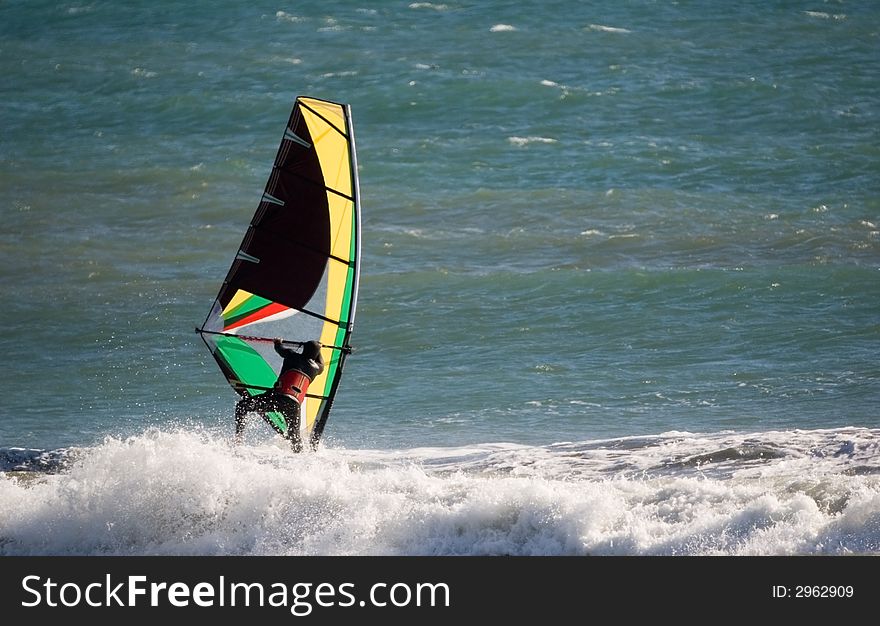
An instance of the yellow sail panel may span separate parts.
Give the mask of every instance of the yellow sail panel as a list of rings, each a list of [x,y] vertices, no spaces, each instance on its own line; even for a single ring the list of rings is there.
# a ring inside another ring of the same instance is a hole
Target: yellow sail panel
[[[327,309],[329,313],[338,317],[342,309],[343,303],[343,298],[346,292],[346,288],[348,273],[348,267],[341,263],[331,261],[328,265]],[[324,326],[322,337],[322,343],[324,343],[324,336],[332,344],[335,338],[336,328]]]
[[[344,132],[346,128],[346,118],[343,105],[307,97],[299,97],[298,101],[316,112],[334,126]]]
[[[312,430],[320,408],[321,402],[316,398],[312,397],[305,400],[303,408],[304,408],[303,414],[305,422],[305,428],[308,433]],[[316,396],[326,396],[328,391],[329,374],[329,368],[315,378],[309,386],[309,394]],[[328,349],[322,349],[321,353],[325,363],[329,363],[329,361],[333,356],[333,351]],[[321,338],[322,344],[324,344],[324,338],[327,328],[331,324],[325,324],[325,328]]]
[[[342,318],[346,298],[350,296],[350,269],[347,264],[334,258],[328,260],[327,273],[327,286],[324,315],[330,319],[339,320],[344,324],[349,321]],[[350,254],[354,233],[352,229],[353,222],[351,214],[353,207],[352,203],[344,201],[349,208],[343,215],[347,217],[333,223],[332,232],[333,243],[331,253],[345,260]],[[328,376],[330,367],[311,383],[309,390],[311,395],[322,396],[328,395],[330,381]],[[339,329],[336,324],[324,323],[319,340],[324,345],[334,345],[337,341]],[[311,430],[320,409],[320,403],[313,398],[304,408],[306,430]],[[326,362],[338,357],[334,351],[325,349],[322,353]],[[333,194],[327,194],[332,198]]]
[[[352,224],[352,212],[354,208],[353,202],[335,194],[328,192],[328,200],[331,228],[330,252],[333,256],[346,260],[351,260]]]
[[[320,163],[326,186],[331,189],[350,198],[352,193],[351,159],[349,153],[349,145],[344,118],[341,113],[341,106],[339,110],[339,124],[335,123],[330,117],[318,115],[306,108],[302,109],[304,118],[309,129]]]
[[[227,306],[226,306],[224,310],[224,315],[238,307],[253,295],[246,291],[242,290],[237,290]]]

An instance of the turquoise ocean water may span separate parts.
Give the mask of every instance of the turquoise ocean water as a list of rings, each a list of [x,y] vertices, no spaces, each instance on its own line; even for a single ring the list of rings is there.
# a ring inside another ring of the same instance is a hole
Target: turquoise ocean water
[[[31,0],[0,3],[0,239],[5,393],[0,401],[0,554],[880,554],[880,8],[875,2],[320,2],[54,2]],[[230,448],[234,395],[193,329],[204,320],[260,197],[294,99],[298,94],[351,103],[358,149],[363,213],[363,265],[353,347],[321,451],[293,457],[263,424],[252,424],[245,447]]]

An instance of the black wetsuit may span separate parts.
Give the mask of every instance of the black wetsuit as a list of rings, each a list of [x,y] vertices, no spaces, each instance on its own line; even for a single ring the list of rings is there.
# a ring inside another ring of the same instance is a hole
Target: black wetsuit
[[[280,374],[275,388],[255,396],[244,396],[235,406],[235,432],[237,441],[241,436],[247,421],[248,413],[259,412],[265,419],[268,412],[278,412],[283,415],[287,426],[286,437],[290,440],[292,448],[298,452],[303,450],[299,434],[301,401],[305,391],[295,387],[284,389],[282,383],[288,380],[296,380],[298,374],[304,375],[310,382],[324,370],[325,364],[320,351],[321,344],[316,341],[305,342],[301,352],[286,346],[280,341],[276,339],[274,346],[277,353],[284,358]]]

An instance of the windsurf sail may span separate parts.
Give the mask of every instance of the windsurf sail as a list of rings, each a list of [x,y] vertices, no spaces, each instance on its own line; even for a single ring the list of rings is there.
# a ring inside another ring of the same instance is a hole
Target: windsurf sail
[[[316,339],[322,343],[326,370],[311,382],[301,411],[301,439],[316,448],[324,430],[350,348],[349,342],[355,317],[360,267],[360,209],[355,145],[349,105],[306,97],[297,97],[264,192],[227,275],[203,325],[197,329],[230,385],[241,395],[256,395],[274,387],[283,359],[273,350],[274,337],[293,345]],[[286,435],[286,424],[280,413],[270,413],[266,419],[279,434]]]

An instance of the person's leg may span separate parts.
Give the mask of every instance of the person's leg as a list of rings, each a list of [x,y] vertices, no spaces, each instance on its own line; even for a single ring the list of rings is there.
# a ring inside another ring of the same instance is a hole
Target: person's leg
[[[302,444],[300,434],[300,406],[298,402],[292,399],[284,397],[285,402],[280,408],[285,418],[287,429],[286,437],[290,442],[291,447],[294,452],[302,452]]]

